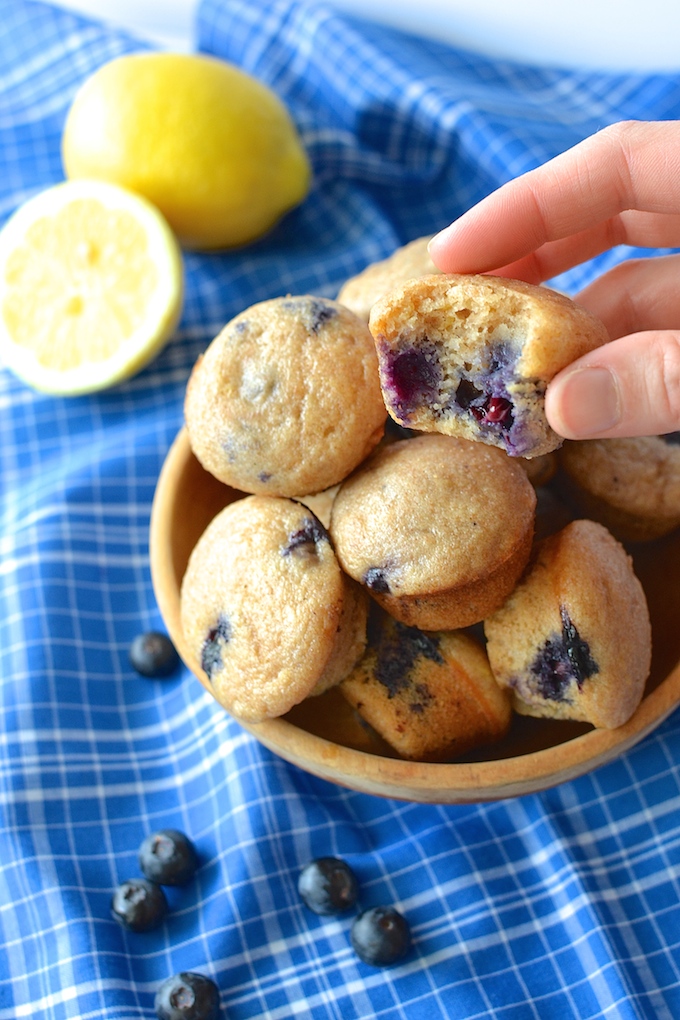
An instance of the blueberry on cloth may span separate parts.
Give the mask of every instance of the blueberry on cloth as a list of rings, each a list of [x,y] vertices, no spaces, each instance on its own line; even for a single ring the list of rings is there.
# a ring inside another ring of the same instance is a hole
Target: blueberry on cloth
[[[158,989],[155,996],[154,1007],[158,1020],[219,1020],[219,991],[215,983],[209,978],[197,972],[181,972],[165,980]]]
[[[114,892],[111,905],[111,913],[123,927],[134,932],[143,932],[156,927],[163,921],[168,909],[167,901],[161,887],[145,879],[136,878],[122,882]]]
[[[190,881],[198,867],[198,859],[194,846],[186,835],[178,830],[169,828],[157,831],[147,836],[141,844],[139,852],[139,863],[142,872],[147,879],[160,885],[175,886],[184,885]]]
[[[402,914],[392,907],[378,906],[367,909],[357,916],[352,925],[350,936],[352,947],[362,961],[373,966],[384,966],[394,963],[406,955],[411,946],[410,926]]]
[[[317,915],[330,915],[340,913],[352,907],[356,902],[358,895],[358,883],[350,866],[340,858],[328,856],[313,860],[302,869],[298,882],[298,892],[305,905]]]
[[[178,653],[167,635],[153,630],[136,636],[129,649],[129,660],[135,670],[144,676],[154,678],[169,676],[178,666],[180,661]]]

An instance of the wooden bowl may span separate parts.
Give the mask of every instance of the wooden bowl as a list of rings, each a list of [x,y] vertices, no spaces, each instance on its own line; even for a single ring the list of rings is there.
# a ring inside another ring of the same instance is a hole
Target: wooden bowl
[[[614,730],[596,730],[586,724],[536,719],[515,715],[509,735],[500,743],[451,763],[424,763],[401,760],[383,741],[362,726],[342,696],[333,690],[298,705],[284,717],[257,724],[239,723],[269,750],[311,774],[358,791],[417,802],[464,803],[500,799],[543,790],[586,773],[615,758],[642,739],[664,720],[680,701],[680,586],[672,582],[680,575],[680,531],[667,538],[630,549],[649,602],[654,640],[652,669],[641,706],[626,724]],[[224,485],[203,469],[192,453],[184,428],[173,443],[159,477],[151,515],[150,550],[152,580],[160,612],[183,661],[212,695],[211,685],[185,645],[180,620],[180,585],[191,551],[207,525],[221,508],[244,494]]]

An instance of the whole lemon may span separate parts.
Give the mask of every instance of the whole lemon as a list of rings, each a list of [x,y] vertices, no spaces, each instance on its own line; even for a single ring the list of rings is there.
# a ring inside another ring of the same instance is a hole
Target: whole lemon
[[[163,213],[184,247],[202,250],[232,247],[248,243],[268,231],[287,211],[301,202],[309,189],[311,173],[307,155],[287,108],[270,88],[229,63],[204,55],[157,52],[121,56],[100,67],[78,90],[67,116],[62,139],[62,159],[67,178],[95,178],[118,184],[147,198]]]

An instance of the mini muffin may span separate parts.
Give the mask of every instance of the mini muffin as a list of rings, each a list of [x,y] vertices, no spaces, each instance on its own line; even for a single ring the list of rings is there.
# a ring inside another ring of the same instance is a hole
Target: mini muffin
[[[384,445],[341,486],[333,504],[330,529],[337,555],[344,570],[367,588],[375,601],[401,622],[427,630],[456,629],[477,623],[500,606],[513,588],[529,556],[533,534],[536,493],[522,467],[499,450],[452,437],[431,434]]]
[[[627,553],[603,525],[587,520],[577,520],[539,544],[531,567],[503,607],[484,622],[488,657],[497,681],[512,692],[514,707],[520,714],[588,722],[597,727],[612,729],[625,723],[639,706],[651,665],[651,629],[646,597]]]
[[[561,481],[563,492],[581,514],[603,523],[620,541],[647,541],[668,534],[680,525],[680,432],[662,436],[566,442],[560,453]]]
[[[303,296],[271,299],[254,305],[232,319],[198,359],[190,378],[185,397],[185,419],[192,449],[203,467],[222,481],[247,493],[290,496],[319,492],[338,483],[371,452],[381,438],[387,416],[380,390],[375,349],[366,324],[342,305],[320,297]]]
[[[286,498],[249,496],[227,505],[211,522],[191,554],[181,588],[181,623],[185,640],[196,662],[206,675],[218,701],[236,717],[253,723],[281,715],[308,696],[321,693],[345,678],[364,651],[366,636],[367,597],[340,569],[326,529],[306,506]]]
[[[508,692],[500,688],[492,673],[485,653],[476,641],[464,632],[425,632],[405,625],[377,610],[372,612],[367,651],[352,673],[340,684],[339,690],[356,710],[403,758],[425,761],[450,760],[475,747],[496,742],[504,736],[510,726],[511,706]]]
[[[558,467],[558,460],[556,451],[533,458],[517,458],[518,462],[523,466],[531,483],[537,488],[545,486],[555,477]]]
[[[329,527],[333,502],[339,488],[339,484],[332,487],[321,492],[309,495],[297,497],[297,500],[309,508],[327,529]]]
[[[438,273],[439,271],[430,258],[428,248],[431,235],[414,240],[403,246],[396,249],[389,257],[369,265],[359,274],[346,281],[336,297],[338,301],[351,309],[367,323],[372,306],[380,297],[410,279]]]
[[[563,440],[550,428],[545,415],[545,394],[548,383],[564,366],[609,340],[603,323],[565,296],[548,288],[496,277],[439,274],[412,280],[385,295],[372,308],[369,325],[377,347],[384,400],[390,415],[402,425],[419,430],[439,432],[498,446],[512,456],[532,458],[557,450]]]

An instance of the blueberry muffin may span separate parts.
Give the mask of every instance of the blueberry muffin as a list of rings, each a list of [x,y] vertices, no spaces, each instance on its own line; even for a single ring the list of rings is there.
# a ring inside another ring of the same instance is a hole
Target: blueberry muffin
[[[191,554],[181,589],[181,624],[185,639],[196,663],[205,674],[218,701],[236,717],[252,723],[282,715],[309,695],[319,694],[340,682],[351,670],[365,649],[367,597],[341,570],[325,528],[306,506],[290,499],[252,495],[231,503],[212,520]]]
[[[580,514],[601,522],[621,541],[648,541],[670,533],[680,525],[680,432],[662,436],[565,442],[560,454],[560,482],[563,493],[577,508]]]
[[[624,724],[639,706],[650,669],[651,653],[651,628],[645,595],[626,552],[604,526],[588,520],[577,520],[538,544],[533,564],[503,607],[484,622],[488,657],[497,682],[512,692],[514,707],[520,714],[588,722],[597,727],[611,729]]]
[[[357,275],[346,281],[337,295],[337,300],[354,311],[358,315],[367,322],[372,307],[380,297],[410,279],[438,273],[439,271],[430,258],[427,248],[432,235],[418,238],[395,250],[389,257],[369,265]]]
[[[297,497],[297,500],[309,508],[327,529],[330,524],[331,512],[333,503],[339,489],[339,485],[337,485],[318,493]]]
[[[372,611],[368,647],[361,661],[338,688],[363,719],[404,758],[423,761],[441,761],[450,760],[476,747],[496,742],[504,736],[510,726],[511,706],[509,694],[496,683],[483,648],[465,632],[425,632],[403,624],[379,611]]]
[[[546,387],[556,373],[583,354],[609,341],[603,324],[564,295],[541,286],[496,277],[439,274],[408,281],[379,300],[371,310],[369,325],[379,357],[381,386],[389,414],[403,426],[476,440],[499,447],[512,456],[533,458],[559,448],[563,440],[549,427],[544,408]]]
[[[246,493],[291,496],[319,492],[338,483],[371,452],[382,436],[387,415],[380,391],[375,350],[367,325],[343,305],[317,296],[275,298],[252,306],[230,321],[197,361],[186,389],[185,418],[192,449],[203,466],[220,480]]]
[[[430,434],[385,445],[340,486],[332,508],[330,529],[336,552],[344,571],[367,588],[374,600],[401,622],[427,630],[458,629],[479,622],[501,605],[514,586],[527,561],[532,544],[536,498],[535,491],[522,467],[499,450],[453,437]]]
[[[539,488],[547,485],[555,477],[558,467],[557,453],[555,451],[532,458],[517,458],[517,462],[521,464],[534,487]]]

